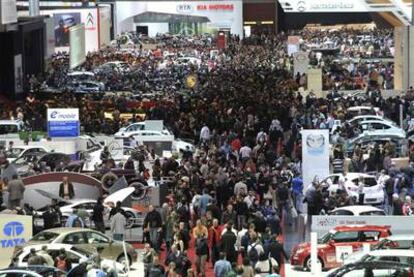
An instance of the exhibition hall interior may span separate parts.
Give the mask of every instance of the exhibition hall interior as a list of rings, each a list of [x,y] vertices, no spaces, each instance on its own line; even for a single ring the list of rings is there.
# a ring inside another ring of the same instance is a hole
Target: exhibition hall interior
[[[65,0],[0,0],[0,277],[389,277],[414,277],[414,0]]]

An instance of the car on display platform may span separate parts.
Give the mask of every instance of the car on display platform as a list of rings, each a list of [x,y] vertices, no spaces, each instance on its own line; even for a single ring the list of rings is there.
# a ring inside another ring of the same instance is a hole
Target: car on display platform
[[[51,170],[49,171],[56,171],[54,170],[60,166],[65,167],[70,164],[71,160],[70,156],[66,154],[57,152],[37,152],[24,155],[16,159],[11,163],[15,168],[19,176],[25,177],[31,174],[34,166],[39,166],[43,164]]]
[[[374,115],[383,116],[383,112],[378,107],[364,106],[352,106],[354,107],[349,107],[347,110],[347,117],[348,119],[352,118],[356,116],[365,115]]]
[[[352,225],[350,226],[337,226],[324,235],[319,239],[317,248],[318,260],[323,269],[329,269],[341,266],[346,257],[353,252],[359,250],[365,243],[374,244],[378,243],[379,239],[387,237],[391,235],[390,226],[364,225]],[[311,267],[311,259],[310,255],[311,247],[310,243],[301,243],[293,248],[290,262],[293,267],[300,267],[309,270]]]
[[[94,72],[95,73],[101,73],[110,72],[114,71],[120,73],[125,73],[130,71],[131,69],[130,65],[128,63],[120,61],[110,61],[112,62],[108,62],[98,67]]]
[[[84,210],[91,216],[93,212],[93,209],[97,202],[97,200],[93,199],[80,199],[66,200],[50,193],[37,189],[37,193],[38,191],[41,195],[49,198],[58,200],[58,205],[60,206],[60,210],[62,214],[62,221],[65,222],[70,215],[73,214],[73,210]],[[121,203],[135,191],[135,188],[129,187],[117,191],[105,198],[103,202],[105,210],[104,211],[104,219],[105,225],[108,229],[110,225],[109,215],[111,208],[115,206],[117,202],[121,202]],[[127,216],[128,227],[134,225],[143,217],[142,213],[132,208],[128,207],[121,207],[125,212],[126,218]],[[42,214],[47,210],[47,206],[36,211],[36,214],[34,220],[36,226],[43,226]],[[86,222],[88,226],[91,222]]]
[[[346,123],[352,126],[361,123],[359,122],[370,121],[385,121],[388,123],[392,124],[397,127],[398,127],[396,123],[389,119],[381,116],[375,115],[359,115],[361,116],[356,116],[351,119],[346,121]],[[331,129],[331,133],[335,133],[333,132],[344,125],[345,123],[341,122],[341,120],[334,120],[334,123]]]
[[[371,205],[379,205],[383,203],[385,196],[384,191],[381,185],[377,183],[375,176],[363,173],[347,173],[346,175],[340,174],[333,174],[328,176],[321,181],[322,186],[326,188],[330,192],[337,192],[338,189],[345,189],[347,193],[350,197],[354,197],[358,200],[358,183],[361,178],[364,184],[363,192],[365,196],[364,199],[364,204]],[[342,179],[343,187],[339,184]]]
[[[76,268],[79,264],[90,261],[96,253],[92,251],[86,251],[83,249],[79,248],[75,245],[54,243],[52,244],[46,244],[32,245],[22,248],[19,252],[15,253],[13,258],[15,259],[18,267],[24,267],[28,266],[28,260],[31,254],[30,252],[32,248],[37,252],[42,250],[43,245],[47,247],[47,252],[51,257],[54,261],[58,257],[61,252],[61,249],[65,249],[66,255],[71,263],[71,269]],[[102,259],[101,264],[102,267],[112,269],[117,273],[119,277],[123,276],[127,276],[125,265],[119,263],[112,260],[106,259]]]
[[[21,156],[29,155],[33,153],[45,153],[50,152],[45,147],[41,146],[40,146],[21,145],[17,146],[14,146],[10,149],[6,151],[7,161],[12,162],[18,158],[23,157]]]
[[[400,263],[404,264],[408,264],[412,266],[414,266],[414,250],[406,249],[387,249],[385,250],[377,250],[371,251],[362,256],[359,261],[364,262],[380,262],[384,261]],[[346,259],[345,264],[349,263]]]
[[[123,243],[118,241],[113,240],[107,236],[97,231],[91,229],[85,228],[62,227],[60,228],[54,228],[42,231],[34,236],[27,242],[23,245],[15,246],[15,254],[23,247],[42,244],[52,244],[56,243],[73,245],[80,249],[90,252],[96,252],[98,247],[103,247],[102,257],[106,259],[117,261],[118,263],[125,264],[126,260],[123,247]],[[126,253],[129,264],[131,264],[137,260],[137,253],[131,244],[126,243]]]
[[[328,215],[349,216],[385,216],[386,214],[384,210],[371,206],[358,205],[354,205],[352,206],[348,206],[336,208],[328,213],[330,214]]]
[[[395,124],[388,121],[372,120],[368,120],[370,121],[362,121],[358,123],[362,130],[362,134],[366,134],[371,136],[376,135],[384,136],[389,135],[400,137],[402,138],[406,138],[406,132]]]
[[[24,129],[24,122],[20,120],[0,120],[0,135],[13,134],[17,134]]]
[[[376,250],[398,249],[403,250],[411,249],[414,244],[414,235],[408,235],[398,234],[396,235],[392,235],[386,238],[380,240],[378,244],[372,245],[371,250],[375,251]],[[366,253],[365,254],[363,250],[354,252],[348,256],[344,262],[345,262],[345,264],[359,261]]]
[[[408,264],[399,263],[393,262],[382,261],[380,262],[360,262],[348,264],[336,269],[329,271],[326,276],[329,277],[413,277],[413,266]]]
[[[357,136],[346,141],[346,152],[348,156],[352,155],[353,151],[358,144],[364,153],[368,152],[368,148],[372,147],[376,144],[383,145],[388,142],[388,143],[392,143],[395,147],[395,155],[398,157],[402,157],[406,156],[408,149],[408,140],[404,137],[397,135],[385,135],[387,134],[381,135],[379,134],[371,135],[367,133],[364,133]],[[363,157],[367,159],[367,154]]]
[[[13,267],[6,269],[0,270],[0,277],[59,277],[66,276],[66,273],[54,267],[44,266],[35,266],[31,265],[33,266],[21,267]]]
[[[143,122],[139,122],[133,123],[125,127],[120,128],[119,131],[114,134],[114,137],[119,139],[132,137],[130,136],[139,134],[137,132],[146,130],[147,131],[160,131],[164,133],[162,134],[168,135],[172,135],[172,132],[168,130],[165,126],[161,126],[161,123],[157,123],[160,124],[155,128],[148,126],[152,123],[145,121],[141,121]]]
[[[100,82],[84,80],[82,81],[75,81],[69,84],[67,87],[68,90],[78,94],[87,93],[100,93],[105,91],[105,85],[101,82]]]

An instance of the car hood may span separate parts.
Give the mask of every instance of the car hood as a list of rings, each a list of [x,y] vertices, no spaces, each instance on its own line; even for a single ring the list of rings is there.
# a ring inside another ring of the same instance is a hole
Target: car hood
[[[311,244],[309,243],[302,243],[298,245],[297,244],[296,251],[301,249],[304,250],[309,250],[310,252]],[[317,248],[320,249],[326,248],[329,246],[325,244],[318,244]]]
[[[60,202],[64,202],[69,204],[70,202],[62,198],[61,197],[49,192],[39,189],[35,189],[36,192],[45,197],[53,200],[54,199]]]
[[[111,203],[115,204],[119,201],[120,202],[122,202],[135,191],[135,188],[131,187],[129,187],[119,190],[105,198],[104,203],[105,204]]]

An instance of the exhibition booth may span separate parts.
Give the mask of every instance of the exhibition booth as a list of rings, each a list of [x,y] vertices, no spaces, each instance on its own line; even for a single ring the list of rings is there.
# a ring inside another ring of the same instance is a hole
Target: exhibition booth
[[[236,35],[243,36],[243,5],[242,1],[193,1],[186,2],[170,1],[137,2],[133,1],[118,1],[115,5],[115,14],[116,28],[115,32],[120,35],[122,32],[135,31],[145,34],[152,37],[158,33],[183,34],[187,35],[209,33],[215,34],[220,30],[227,30]]]

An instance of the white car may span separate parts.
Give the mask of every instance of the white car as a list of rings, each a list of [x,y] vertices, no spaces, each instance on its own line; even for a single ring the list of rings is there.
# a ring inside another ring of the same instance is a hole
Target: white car
[[[363,173],[349,173],[345,175],[339,174],[334,174],[330,175],[322,180],[321,183],[323,186],[327,186],[329,192],[335,192],[341,188],[339,184],[341,179],[343,183],[343,189],[345,189],[349,196],[354,197],[358,200],[358,188],[357,183],[361,177],[365,185],[363,191],[364,195],[364,204],[373,205],[382,204],[384,201],[384,191],[382,187],[377,182],[375,176],[370,175]]]
[[[0,120],[0,135],[11,134],[16,134],[23,130],[24,126],[24,125],[23,121],[19,120]]]
[[[394,124],[388,121],[372,120],[368,120],[370,121],[362,121],[357,125],[361,126],[363,134],[366,135],[389,135],[396,136],[401,138],[405,138],[406,137],[406,133],[405,131]]]
[[[124,73],[130,71],[130,66],[128,63],[120,61],[110,61],[112,62],[108,62],[98,67],[96,71],[97,72],[104,70],[110,70],[115,71],[120,73]]]
[[[378,107],[364,106],[355,106],[348,108],[347,111],[348,118],[352,118],[359,115],[375,115],[382,116],[383,114],[383,113]]]
[[[181,139],[175,139],[172,146],[172,152],[178,152],[191,151],[193,154],[196,150],[196,147],[192,144]]]
[[[7,161],[12,162],[21,157],[25,155],[36,153],[45,153],[50,152],[46,148],[42,146],[37,146],[24,145],[20,146],[13,146],[11,150],[6,151]]]
[[[395,249],[399,250],[398,249],[402,250],[411,248],[414,242],[414,235],[396,234],[398,235],[392,235],[388,237],[379,240],[381,241],[376,244],[377,245],[370,246],[372,251],[380,250]],[[366,252],[362,251],[357,251],[350,254],[344,262],[345,264],[352,263],[359,261],[366,253]]]
[[[37,266],[30,266],[28,267],[19,267],[0,270],[0,277],[51,277],[64,276],[67,274],[62,271],[58,269],[53,267]]]
[[[25,267],[29,265],[27,263],[30,256],[30,250],[35,248],[36,252],[41,250],[43,246],[47,246],[47,252],[54,260],[59,254],[61,249],[65,249],[68,259],[71,261],[72,269],[84,262],[86,262],[91,259],[94,253],[86,251],[80,248],[75,245],[56,243],[48,244],[30,245],[25,247],[18,252],[15,257],[17,258],[17,267]],[[127,276],[126,270],[124,265],[118,262],[107,259],[102,259],[101,264],[102,268],[114,269],[119,276]]]
[[[75,199],[66,201],[57,196],[53,196],[52,194],[45,192],[41,192],[42,195],[47,197],[60,200],[59,202],[63,204],[60,208],[60,210],[64,219],[69,217],[73,213],[73,209],[81,209],[86,211],[90,215],[92,215],[94,206],[96,205],[96,199]],[[132,187],[128,187],[117,191],[104,199],[104,207],[105,205],[104,218],[105,226],[109,227],[110,222],[109,217],[109,213],[111,209],[111,206],[115,206],[118,201],[122,202],[136,190]],[[142,214],[136,210],[132,208],[128,207],[121,207],[126,213],[128,217],[129,225],[137,223],[139,218],[142,218]],[[35,218],[35,225],[42,226],[43,222],[40,218]],[[39,210],[38,209],[37,214],[41,216],[46,209],[47,208],[43,208]]]
[[[368,253],[360,259],[360,261],[369,262],[374,262],[372,261],[379,262],[383,261],[388,262],[393,262],[407,264],[414,266],[414,250],[389,249],[385,249],[387,250],[378,250],[372,251]]]
[[[370,215],[379,216],[385,216],[386,214],[384,210],[371,206],[358,205],[354,205],[352,206],[348,206],[336,208],[329,213],[329,215],[351,216],[372,216]]]
[[[137,135],[139,130],[140,131],[152,131],[150,127],[147,126],[147,121],[143,121],[141,122],[132,123],[126,127],[120,128],[119,131],[114,134],[115,138],[121,138],[119,139],[125,138],[129,138],[133,135]],[[171,135],[171,133],[167,128],[163,127],[158,129],[154,129],[154,131],[159,131],[163,132],[163,134],[167,135]]]
[[[361,116],[356,116],[349,120],[348,119],[348,123],[352,124],[356,123],[356,124],[361,122],[368,121],[385,121],[394,125],[397,126],[396,123],[389,119],[381,116],[375,115],[359,115]]]

